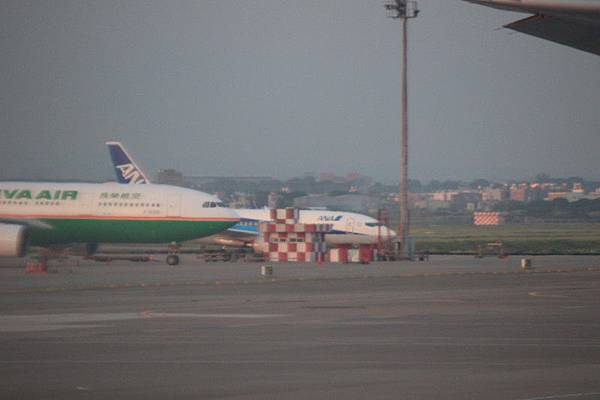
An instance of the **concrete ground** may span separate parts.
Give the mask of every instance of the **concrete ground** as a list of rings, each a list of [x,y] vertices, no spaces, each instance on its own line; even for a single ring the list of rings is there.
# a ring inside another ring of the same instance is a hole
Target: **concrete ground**
[[[471,257],[432,257],[429,262],[376,263],[368,265],[313,265],[275,264],[273,277],[260,277],[260,264],[202,263],[187,255],[182,266],[170,267],[159,261],[136,263],[121,261],[106,264],[74,259],[51,263],[47,274],[26,275],[22,260],[6,259],[0,261],[0,398],[106,399],[111,398],[346,399],[600,399],[600,257],[531,257],[534,271],[522,271],[519,257],[475,259]]]

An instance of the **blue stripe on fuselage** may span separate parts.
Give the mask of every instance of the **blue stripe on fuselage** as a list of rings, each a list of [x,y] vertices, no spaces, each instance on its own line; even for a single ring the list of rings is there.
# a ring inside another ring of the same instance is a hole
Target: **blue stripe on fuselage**
[[[259,222],[258,220],[246,219],[242,218],[239,223],[228,229],[228,231],[256,235],[258,234],[258,230],[257,226]]]
[[[259,221],[253,220],[242,219],[241,222],[228,229],[229,231],[254,235],[258,235],[258,229],[257,224],[258,226]],[[355,232],[351,232],[336,230],[331,231],[326,234],[339,235],[347,235],[368,236],[368,235],[360,233]]]

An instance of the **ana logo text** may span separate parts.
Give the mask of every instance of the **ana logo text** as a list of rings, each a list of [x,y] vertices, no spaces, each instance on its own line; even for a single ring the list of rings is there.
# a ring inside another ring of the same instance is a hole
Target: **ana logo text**
[[[320,221],[339,221],[342,219],[342,215],[338,215],[340,216],[321,216],[317,219]]]
[[[124,179],[128,181],[128,183],[133,184],[142,184],[147,183],[145,179],[142,175],[136,168],[133,164],[129,163],[130,164],[126,164],[115,166],[121,173]]]

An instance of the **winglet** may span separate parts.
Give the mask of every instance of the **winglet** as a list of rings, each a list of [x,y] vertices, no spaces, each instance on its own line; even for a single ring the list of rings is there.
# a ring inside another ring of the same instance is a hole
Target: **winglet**
[[[150,181],[141,169],[136,164],[120,142],[116,141],[107,141],[106,144],[108,148],[116,175],[118,183],[125,184],[148,184]]]

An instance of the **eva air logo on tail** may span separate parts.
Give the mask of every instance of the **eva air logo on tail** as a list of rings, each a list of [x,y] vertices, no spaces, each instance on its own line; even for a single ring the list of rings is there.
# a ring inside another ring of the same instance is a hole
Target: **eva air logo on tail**
[[[145,177],[138,170],[133,164],[129,163],[130,164],[116,165],[115,168],[119,170],[124,180],[129,183],[138,184],[143,184],[147,183]]]
[[[78,195],[78,191],[68,190],[45,190],[35,191],[27,189],[0,189],[0,199],[13,200],[76,200]]]

